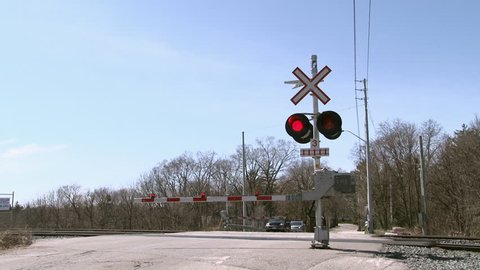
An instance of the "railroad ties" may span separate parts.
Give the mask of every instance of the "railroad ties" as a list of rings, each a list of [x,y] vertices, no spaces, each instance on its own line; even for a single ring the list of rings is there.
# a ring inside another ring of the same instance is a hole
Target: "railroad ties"
[[[395,245],[411,246],[422,247],[426,247],[430,248],[434,247],[451,250],[458,250],[480,252],[480,238],[465,238],[459,237],[437,236],[423,236],[401,235],[386,235],[381,237],[391,238],[389,239],[393,240],[384,244]]]

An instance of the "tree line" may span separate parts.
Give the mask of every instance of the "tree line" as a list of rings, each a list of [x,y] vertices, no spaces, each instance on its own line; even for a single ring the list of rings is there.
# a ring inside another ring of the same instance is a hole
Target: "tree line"
[[[469,236],[480,236],[480,203],[478,199],[480,195],[480,119],[476,117],[469,125],[464,125],[452,135],[445,134],[437,122],[430,120],[418,125],[399,120],[381,123],[377,131],[377,136],[371,144],[370,175],[373,186],[374,219],[376,228],[386,229],[395,226],[400,226],[419,230],[423,229],[430,234],[457,234]],[[360,206],[366,205],[366,160],[362,152],[357,161],[357,194]],[[421,175],[420,136],[423,142],[425,187],[426,220],[423,224],[419,215],[422,211],[421,188]],[[360,213],[366,209],[360,209],[356,212]]]
[[[241,195],[244,188],[247,195],[262,194],[295,194],[313,189],[314,185],[312,160],[298,157],[298,144],[269,137],[255,141],[255,145],[246,145],[244,152],[240,145],[232,155],[223,158],[214,152],[185,153],[171,160],[164,160],[138,178],[135,185],[121,189],[99,188],[86,191],[77,185],[65,185],[24,205],[15,204],[13,219],[9,224],[16,227],[45,228],[151,229],[176,230],[199,230],[218,229],[225,221],[220,213],[226,214],[230,223],[242,224],[242,203],[134,204],[133,199],[155,193],[160,197],[183,196],[199,196],[204,191],[208,196]],[[417,125],[399,120],[381,123],[371,144],[369,168],[372,185],[375,229],[388,229],[398,226],[414,229],[423,228],[431,234],[447,234],[480,235],[480,129],[480,121],[477,117],[468,125],[464,125],[452,135],[445,134],[439,124],[433,120]],[[356,180],[356,193],[352,195],[336,195],[323,199],[322,203],[327,220],[333,225],[341,221],[354,222],[362,226],[366,217],[366,165],[364,145],[358,145],[352,149],[351,157],[355,159],[356,169],[352,172]],[[268,217],[279,216],[304,220],[310,229],[315,225],[315,205],[308,201],[292,202],[246,202],[246,224],[253,228],[262,228]],[[420,135],[423,142],[425,187],[427,220],[424,225],[419,218],[422,207],[420,179]]]
[[[245,145],[245,151],[239,146],[234,154],[224,158],[213,152],[185,153],[175,159],[162,161],[148,172],[141,175],[133,186],[117,190],[106,188],[100,188],[85,191],[80,185],[65,185],[25,205],[18,205],[14,207],[15,226],[26,226],[32,228],[82,228],[119,229],[156,229],[189,230],[217,229],[223,222],[220,212],[225,209],[229,218],[228,222],[239,224],[243,223],[243,211],[241,203],[156,204],[134,204],[133,199],[153,193],[160,197],[185,196],[199,196],[204,192],[209,196],[239,195],[244,192],[243,181],[245,181],[245,195],[262,194],[298,193],[304,190],[310,190],[313,186],[313,167],[311,163],[298,158],[298,148],[294,143],[269,137],[258,141],[253,145]],[[247,225],[254,228],[262,228],[266,219],[272,216],[286,216],[291,218],[307,220],[315,212],[311,204],[299,202],[291,204],[279,202],[275,203],[264,202],[260,203],[246,203]]]

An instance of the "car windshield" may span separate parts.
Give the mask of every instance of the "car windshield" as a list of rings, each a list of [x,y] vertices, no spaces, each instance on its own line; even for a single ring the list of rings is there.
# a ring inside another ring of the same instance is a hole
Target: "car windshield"
[[[270,222],[268,223],[277,222],[283,222],[283,220],[279,219],[272,219],[268,221]]]
[[[291,225],[301,225],[304,223],[301,221],[293,221],[292,220]]]

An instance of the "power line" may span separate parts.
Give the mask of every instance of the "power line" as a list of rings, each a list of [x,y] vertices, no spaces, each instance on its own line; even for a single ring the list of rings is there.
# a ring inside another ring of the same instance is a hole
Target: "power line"
[[[356,0],[353,0],[353,35],[354,45],[353,43],[354,49],[354,77],[355,87],[356,89],[357,73],[357,59],[356,36]],[[356,99],[357,98],[357,94],[355,94]]]
[[[367,42],[367,61],[366,78],[368,82],[369,76],[369,72],[370,54],[370,42],[371,24],[371,0],[369,0],[369,7],[368,24]]]
[[[366,148],[365,151],[366,171],[367,187],[367,205],[368,209],[367,218],[368,225],[367,228],[369,233],[373,233],[374,226],[373,215],[372,188],[372,184],[370,180],[369,164],[370,156],[369,130],[368,123],[369,122],[368,117],[369,115],[367,101],[368,103],[367,92],[367,86],[369,69],[370,47],[370,40],[371,18],[371,0],[369,0],[368,28],[367,39],[366,78],[361,81],[357,80],[357,73],[356,44],[356,4],[355,0],[353,0],[353,6],[354,12],[353,16],[354,24],[354,55],[355,89],[355,93],[357,112],[357,123],[358,133],[360,133],[359,123],[358,116],[358,104],[357,91],[361,90],[357,88],[357,82],[363,82],[363,88],[364,96],[363,100],[365,105],[365,134],[366,138],[365,143]],[[360,154],[360,145],[359,147],[359,156]]]
[[[367,64],[366,77],[368,84],[369,82],[369,75],[370,57],[370,49],[371,31],[371,0],[369,0],[369,6],[368,25],[367,44]],[[371,108],[370,110],[370,117],[372,124],[374,127],[375,129],[375,125],[373,121],[373,117],[371,117]]]
[[[356,28],[356,0],[353,0],[353,33],[354,45],[353,43],[354,51],[354,82],[355,102],[356,113],[357,127],[357,134],[360,134],[359,110],[358,105],[357,85],[357,49]],[[359,155],[361,155],[361,151],[360,147],[361,147],[359,142]]]
[[[359,117],[358,100],[362,100],[362,98],[358,98],[357,91],[362,91],[365,89],[357,88],[357,83],[364,81],[362,80],[358,80],[358,73],[357,68],[358,64],[357,53],[357,33],[356,35],[357,30],[356,5],[356,0],[353,0],[353,31],[354,67],[354,85],[356,109],[357,127],[357,133],[360,134],[360,124]],[[372,2],[373,1],[369,0],[368,7],[368,22],[367,39],[366,62],[366,79],[368,83],[369,81],[370,59],[370,51],[371,29],[371,22],[372,6]]]

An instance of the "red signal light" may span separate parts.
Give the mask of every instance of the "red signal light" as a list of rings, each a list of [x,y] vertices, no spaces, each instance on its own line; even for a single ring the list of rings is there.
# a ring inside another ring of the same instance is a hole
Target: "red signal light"
[[[293,131],[297,132],[301,132],[305,127],[303,123],[297,119],[293,121],[291,125]]]
[[[310,123],[308,117],[303,114],[296,113],[290,116],[287,120],[285,126],[287,133],[294,138],[294,140],[300,143],[309,143],[313,136],[313,127]]]
[[[331,111],[325,111],[318,115],[316,120],[317,128],[321,134],[322,133],[327,139],[333,140],[336,139],[341,135],[342,131],[342,120],[340,116],[337,112]]]
[[[334,128],[335,126],[334,121],[333,123],[333,119],[329,118],[325,118],[324,120],[323,118],[322,125],[324,128],[329,130]]]

